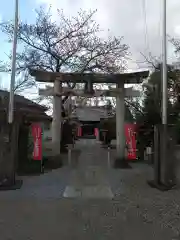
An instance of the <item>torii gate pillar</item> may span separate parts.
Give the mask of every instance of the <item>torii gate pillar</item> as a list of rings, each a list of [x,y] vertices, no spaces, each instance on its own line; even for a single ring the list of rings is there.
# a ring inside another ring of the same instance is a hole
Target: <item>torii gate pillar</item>
[[[54,94],[53,99],[53,113],[52,130],[52,138],[53,154],[55,155],[59,155],[60,153],[61,134],[61,130],[62,114],[61,116],[62,108],[62,98]],[[54,83],[54,93],[59,93],[59,92],[61,88],[61,83],[59,80],[55,80]]]
[[[121,93],[117,95],[116,100],[116,143],[117,159],[122,160],[125,158],[125,134],[124,129],[125,111],[124,94],[125,90],[124,87],[124,83],[123,81],[121,82],[120,80],[120,83],[117,83],[116,86],[121,89]]]

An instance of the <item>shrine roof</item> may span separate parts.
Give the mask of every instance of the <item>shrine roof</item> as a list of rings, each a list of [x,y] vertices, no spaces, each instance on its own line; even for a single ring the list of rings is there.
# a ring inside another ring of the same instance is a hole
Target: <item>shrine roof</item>
[[[82,83],[87,81],[90,80],[94,83],[117,83],[121,81],[122,81],[126,84],[138,84],[143,82],[143,80],[149,76],[149,71],[134,72],[128,73],[117,73],[113,74],[95,73],[77,73],[79,72],[71,73],[73,72],[69,73],[68,72],[64,73],[60,72],[56,73],[57,72],[51,72],[40,70],[30,69],[29,71],[31,76],[35,77],[36,82],[54,82],[56,78],[57,79],[62,82],[71,82]]]
[[[38,109],[40,111],[47,111],[48,109],[48,108],[42,105],[36,103],[27,98],[26,98],[23,96],[16,94],[14,96],[14,101],[15,105],[18,104],[28,106],[30,108],[34,107]],[[3,101],[8,107],[9,99],[9,93],[10,95],[9,91],[3,90],[0,89],[0,106],[2,102]]]

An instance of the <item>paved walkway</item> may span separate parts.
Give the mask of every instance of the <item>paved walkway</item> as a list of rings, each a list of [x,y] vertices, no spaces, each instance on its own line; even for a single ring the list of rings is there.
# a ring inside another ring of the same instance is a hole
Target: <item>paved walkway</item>
[[[109,183],[107,177],[107,153],[103,150],[99,146],[94,139],[90,139],[86,140],[84,139],[76,146],[80,145],[79,147],[83,150],[79,159],[78,168],[72,171],[69,183],[64,192],[63,196],[67,198],[76,198],[74,197],[89,199],[112,199],[114,195],[113,194]]]
[[[107,154],[107,150],[101,149],[99,145],[94,140],[78,141],[76,147],[82,150],[79,160],[77,165],[68,166],[51,172],[38,177],[28,177],[24,178],[24,184],[21,190],[6,192],[0,192],[0,240],[36,240],[57,239],[70,240],[74,239],[101,240],[112,239],[125,240],[136,239],[141,240],[148,239],[167,240],[178,239],[178,232],[180,229],[180,206],[179,208],[180,197],[179,190],[175,190],[171,192],[163,193],[148,187],[145,180],[151,176],[152,171],[147,165],[139,164],[135,164],[131,170],[115,170],[108,167]]]

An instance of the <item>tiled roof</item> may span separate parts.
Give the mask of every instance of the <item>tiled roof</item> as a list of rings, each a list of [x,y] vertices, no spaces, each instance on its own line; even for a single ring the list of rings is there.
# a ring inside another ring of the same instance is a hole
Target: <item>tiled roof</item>
[[[16,103],[20,103],[34,107],[36,107],[42,110],[42,111],[46,111],[48,110],[47,107],[43,106],[32,101],[28,99],[23,96],[15,94],[14,97],[15,104]],[[8,101],[9,97],[9,92],[5,90],[0,90],[0,97],[3,98],[7,99]]]

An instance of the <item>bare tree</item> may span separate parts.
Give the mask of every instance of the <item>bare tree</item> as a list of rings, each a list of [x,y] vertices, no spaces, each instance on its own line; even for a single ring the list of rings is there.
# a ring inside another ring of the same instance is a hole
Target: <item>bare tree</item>
[[[153,56],[151,52],[148,53],[148,55],[143,53],[143,52],[140,53],[144,60],[145,61],[139,62],[137,63],[140,64],[145,63],[147,66],[147,68],[154,70],[156,69],[158,65],[161,61],[161,57],[159,56],[160,57]]]
[[[178,38],[173,38],[169,36],[168,35],[169,42],[173,45],[175,49],[175,53],[179,55],[180,49],[180,39]]]
[[[98,24],[93,20],[93,16],[97,11],[88,11],[90,12],[80,11],[76,17],[68,18],[64,15],[63,11],[57,10],[58,14],[58,18],[57,21],[52,21],[51,12],[51,8],[47,11],[42,7],[38,10],[36,10],[37,15],[36,22],[31,24],[23,22],[19,23],[18,40],[20,46],[19,51],[17,54],[17,74],[20,74],[30,68],[39,69],[55,72],[66,71],[78,71],[82,72],[87,71],[100,71],[113,72],[122,70],[125,64],[125,58],[127,53],[128,47],[126,44],[122,44],[122,38],[109,38],[107,41],[103,40],[97,36],[101,30]],[[14,26],[12,21],[0,23],[0,30],[7,35],[9,42],[11,42],[13,38],[13,34]],[[32,79],[27,74],[25,77],[21,77],[17,84],[16,89],[21,88],[28,88],[35,84]],[[9,62],[1,63],[0,69],[1,71],[10,72],[11,68]],[[9,59],[11,59],[11,55],[9,55]]]

